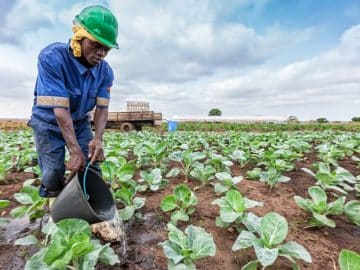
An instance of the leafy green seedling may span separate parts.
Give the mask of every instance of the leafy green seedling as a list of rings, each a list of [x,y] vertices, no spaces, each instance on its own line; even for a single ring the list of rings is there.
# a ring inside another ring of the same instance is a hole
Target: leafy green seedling
[[[237,184],[243,180],[243,177],[241,176],[232,177],[229,173],[225,172],[219,172],[221,173],[216,173],[215,176],[218,181],[218,182],[215,183],[214,187],[214,191],[217,193],[223,193],[229,190],[230,189],[236,189],[236,184]]]
[[[341,159],[345,157],[345,153],[340,149],[339,150],[337,145],[332,145],[328,143],[324,143],[316,147],[318,151],[318,157],[327,164],[332,165],[337,167],[338,165],[337,160]]]
[[[260,179],[260,175],[262,171],[262,169],[257,167],[256,167],[251,170],[247,171],[247,175],[248,179],[253,180],[258,180]]]
[[[216,250],[216,246],[213,239],[212,235],[208,233],[202,228],[190,225],[185,229],[185,233],[178,229],[172,224],[168,223],[167,227],[169,231],[168,240],[161,243],[166,257],[168,258],[168,269],[171,270],[181,269],[194,270],[196,269],[194,262],[200,259],[210,256],[215,256]]]
[[[39,178],[41,175],[41,170],[39,165],[35,165],[37,166],[32,166],[25,169],[24,172],[30,172],[38,176]]]
[[[326,226],[330,227],[335,228],[336,226],[335,222],[327,217],[327,215],[341,215],[344,210],[345,197],[341,197],[331,203],[327,204],[327,196],[325,191],[321,187],[317,186],[313,186],[308,188],[308,192],[311,198],[312,199],[305,199],[299,196],[294,196],[294,199],[297,205],[306,211],[312,214],[310,221],[311,226],[319,227]]]
[[[216,218],[216,225],[220,227],[227,228],[233,223],[239,226],[246,214],[246,209],[259,206],[263,206],[263,203],[261,202],[254,201],[242,196],[240,192],[236,190],[230,190],[222,197],[213,201],[212,200],[212,204],[217,204],[220,208],[220,216]]]
[[[57,223],[55,228],[49,232],[51,238],[50,242],[31,257],[26,263],[25,270],[44,269],[51,269],[64,270],[69,268],[72,269],[94,269],[98,261],[99,261],[105,264],[113,265],[120,262],[118,257],[109,246],[111,244],[102,245],[99,240],[91,240],[91,233],[89,224],[86,221],[78,219],[66,219]],[[35,243],[34,239],[29,237],[28,239],[21,239],[20,244],[29,244],[30,242]]]
[[[177,186],[174,190],[174,194],[165,196],[161,202],[161,209],[166,212],[172,211],[170,218],[171,222],[176,225],[178,220],[184,221],[188,221],[190,216],[195,210],[195,205],[197,205],[198,201],[193,191],[189,187],[183,184]]]
[[[164,159],[165,156],[167,152],[166,151],[167,146],[166,142],[157,143],[147,142],[143,144],[143,154],[149,156],[150,156],[151,164],[152,167],[159,167]]]
[[[136,197],[135,198],[136,193],[136,189],[132,187],[128,187],[124,186],[123,187],[117,190],[114,194],[116,201],[122,202],[125,206],[124,208],[119,210],[119,214],[121,218],[125,221],[130,219],[135,213],[135,212],[143,207],[145,203],[146,198]]]
[[[264,171],[260,172],[259,177],[259,179],[260,181],[265,183],[272,189],[273,186],[278,183],[285,183],[291,180],[289,177],[282,175],[277,170],[273,168],[270,168],[266,171]]]
[[[166,179],[163,179],[161,171],[159,168],[155,168],[149,172],[143,171],[140,172],[141,179],[137,181],[141,183],[146,183],[143,185],[139,185],[138,188],[139,191],[145,191],[148,189],[153,190],[151,191],[156,191],[165,186],[168,182]]]
[[[320,186],[326,190],[330,190],[334,191],[343,195],[347,195],[348,191],[352,191],[355,189],[350,185],[355,185],[357,181],[356,177],[353,176],[350,172],[345,169],[341,167],[337,167],[336,169],[332,171],[329,165],[325,163],[317,163],[318,170],[315,174],[310,170],[306,168],[302,168],[302,170],[312,176],[317,180],[316,185]]]
[[[355,224],[359,226],[360,226],[360,200],[354,200],[347,202],[344,207],[344,212],[348,219],[352,221]]]
[[[211,164],[216,170],[217,172],[221,172],[224,171],[230,173],[231,173],[231,169],[230,168],[233,164],[232,160],[231,162],[227,157],[222,156],[222,155],[211,152],[208,159],[207,159],[205,163],[207,164]]]
[[[232,246],[232,250],[235,251],[252,247],[254,248],[257,260],[251,261],[246,265],[242,267],[242,270],[257,269],[258,262],[263,266],[262,270],[271,265],[277,260],[278,256],[284,257],[290,261],[294,269],[299,269],[299,267],[295,260],[302,260],[311,264],[311,257],[308,251],[301,245],[296,242],[292,241],[282,244],[286,237],[288,232],[288,225],[286,219],[280,215],[272,212],[267,214],[261,218],[256,218],[251,226],[247,226],[248,230],[242,230]]]
[[[14,217],[19,218],[28,215],[31,220],[43,217],[45,213],[45,208],[49,199],[40,196],[38,192],[38,188],[31,185],[23,186],[19,194],[15,192],[14,197],[22,206],[17,207],[11,210],[10,214]]]
[[[232,160],[237,162],[239,163],[241,168],[243,168],[249,161],[249,156],[245,151],[241,150],[234,150],[229,156]]]
[[[169,157],[172,160],[180,163],[182,167],[183,168],[172,168],[172,170],[167,174],[173,176],[171,177],[175,177],[181,172],[184,174],[186,183],[188,181],[188,177],[195,164],[199,161],[206,158],[206,154],[202,152],[193,152],[190,150],[186,150],[182,151],[176,151],[170,154]]]
[[[201,181],[202,184],[194,189],[195,190],[197,190],[202,187],[209,183],[210,181],[214,179],[214,175],[216,172],[215,168],[210,165],[205,165],[201,163],[197,163],[195,164],[193,169],[190,173],[191,176],[196,179]]]
[[[135,170],[135,166],[133,161],[127,161],[124,157],[120,156],[116,157],[112,156],[106,159],[106,162],[101,163],[101,167],[104,179],[111,180],[111,187],[115,190],[125,185],[130,186],[136,187],[137,183],[132,179],[134,175]]]

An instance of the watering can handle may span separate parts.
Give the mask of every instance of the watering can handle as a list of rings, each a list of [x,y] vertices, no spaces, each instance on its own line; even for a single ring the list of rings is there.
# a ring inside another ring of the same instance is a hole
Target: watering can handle
[[[90,161],[85,168],[83,178],[83,191],[86,198],[89,199],[89,195],[87,194],[86,185],[86,178],[89,167],[92,165]],[[110,166],[109,168],[109,166],[107,161],[104,161],[106,167],[108,171],[109,175],[110,185],[112,181]]]

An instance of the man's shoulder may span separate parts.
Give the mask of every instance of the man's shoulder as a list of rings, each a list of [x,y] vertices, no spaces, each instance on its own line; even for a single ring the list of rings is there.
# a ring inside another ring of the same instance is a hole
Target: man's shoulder
[[[45,60],[49,58],[53,59],[57,57],[63,56],[66,54],[67,54],[69,46],[67,43],[56,42],[51,44],[50,44],[41,50],[40,54],[39,55],[39,60]]]

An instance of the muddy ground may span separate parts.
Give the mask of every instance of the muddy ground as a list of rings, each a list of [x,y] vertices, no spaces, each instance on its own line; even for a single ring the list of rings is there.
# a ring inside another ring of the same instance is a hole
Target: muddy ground
[[[299,261],[301,269],[337,269],[337,257],[341,249],[346,248],[360,253],[360,228],[349,223],[344,216],[333,218],[336,222],[337,227],[333,229],[329,228],[311,229],[306,228],[308,215],[296,205],[293,199],[293,195],[306,196],[308,187],[314,185],[315,181],[312,177],[304,173],[300,168],[309,166],[317,160],[313,154],[304,161],[297,161],[295,170],[286,174],[293,180],[285,184],[278,184],[270,191],[264,183],[245,179],[237,185],[241,193],[250,199],[264,202],[264,207],[250,208],[249,211],[261,216],[272,210],[286,217],[289,223],[289,233],[286,241],[296,241],[305,246],[312,255],[313,263],[308,264]],[[158,192],[149,192],[137,195],[146,198],[146,205],[141,209],[143,220],[131,220],[125,223],[129,247],[127,258],[123,260],[121,265],[111,267],[98,265],[96,269],[167,269],[167,260],[159,243],[167,239],[167,233],[164,229],[169,218],[169,214],[162,212],[160,205],[161,199],[166,195],[172,193],[175,186],[183,182],[183,177],[172,178],[166,189]],[[231,248],[237,236],[235,231],[220,228],[215,225],[215,219],[219,214],[219,208],[215,205],[211,205],[211,201],[218,197],[211,186],[206,186],[195,192],[199,201],[195,212],[187,223],[180,222],[179,227],[183,229],[189,224],[203,227],[208,232],[212,232],[217,248],[216,256],[207,258],[196,262],[197,269],[216,270],[214,269],[238,270],[249,260],[255,259],[255,254],[250,250],[246,252],[232,252]],[[36,251],[36,247],[27,248],[13,246],[0,238],[0,269],[22,269],[26,259]],[[11,207],[1,212],[1,216],[7,216],[9,210],[16,205],[11,195],[21,189],[21,182],[32,175],[18,174],[12,184],[0,186],[0,198],[13,200]],[[359,175],[360,171],[351,160],[344,160],[339,163],[355,175]],[[250,167],[241,168],[237,165],[233,165],[232,170],[234,176],[241,175],[245,176]],[[279,259],[274,266],[266,269],[292,269],[285,260]],[[120,254],[121,249],[119,244],[111,244],[115,251]],[[198,181],[189,180],[188,185],[193,188],[198,185]],[[18,235],[24,234],[29,229],[24,228]]]

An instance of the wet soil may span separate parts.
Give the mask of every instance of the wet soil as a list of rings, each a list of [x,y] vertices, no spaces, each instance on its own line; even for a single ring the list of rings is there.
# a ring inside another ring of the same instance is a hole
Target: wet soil
[[[350,224],[344,216],[334,217],[337,227],[333,229],[329,228],[309,229],[307,223],[308,215],[294,203],[293,195],[307,196],[307,188],[315,184],[315,180],[301,170],[302,166],[308,168],[317,160],[315,155],[310,155],[306,159],[295,162],[296,168],[292,171],[285,174],[293,180],[284,184],[277,184],[271,191],[263,182],[246,180],[246,171],[251,169],[251,165],[241,168],[236,164],[231,168],[234,176],[243,175],[245,179],[238,184],[238,188],[242,194],[250,199],[264,202],[264,207],[250,208],[249,211],[261,216],[271,211],[277,212],[285,217],[289,224],[289,232],[286,241],[295,241],[305,246],[311,254],[313,263],[309,264],[299,261],[301,269],[338,269],[337,258],[340,251],[344,248],[350,249],[360,253],[360,228]],[[167,269],[167,260],[159,243],[167,239],[166,224],[169,219],[169,214],[162,211],[160,207],[160,202],[165,195],[172,193],[176,185],[183,183],[184,177],[179,176],[170,180],[169,185],[163,190],[155,192],[138,193],[138,197],[146,197],[146,205],[140,210],[143,215],[142,219],[133,219],[125,223],[128,240],[128,248],[127,258],[123,260],[121,265],[111,266],[98,265],[96,269]],[[212,233],[217,247],[216,255],[196,262],[197,269],[209,270],[222,269],[231,270],[240,269],[247,261],[255,259],[255,254],[250,249],[246,252],[232,252],[231,248],[238,234],[235,230],[218,228],[215,224],[215,220],[219,213],[219,208],[215,205],[211,205],[211,201],[219,197],[213,190],[213,186],[208,185],[196,191],[198,202],[196,210],[190,217],[190,222],[179,222],[177,226],[183,229],[189,224],[202,227],[208,232]],[[21,248],[10,245],[0,246],[0,269],[19,269],[18,265],[24,264],[24,252]],[[360,175],[360,171],[352,160],[346,159],[338,163],[356,175]],[[291,269],[287,261],[279,259],[275,265],[266,269]],[[193,188],[199,185],[198,181],[189,179],[188,185]],[[120,245],[115,243],[111,245],[119,255],[122,249]],[[5,193],[3,185],[1,189],[8,199],[11,192]],[[16,192],[16,184],[12,191]]]
[[[18,238],[23,237],[28,234],[29,230],[38,224],[30,224],[28,220],[24,219],[11,220],[11,226],[9,226],[9,230],[5,228],[1,228],[0,233],[0,269],[15,270],[23,269],[26,259],[36,252],[36,247],[22,247],[13,245],[13,241]],[[11,210],[19,205],[13,197],[13,195],[21,190],[24,181],[35,176],[31,173],[12,172],[7,174],[5,181],[1,182],[0,187],[0,199],[8,200],[11,202],[9,206],[0,210],[0,217],[8,217]]]

